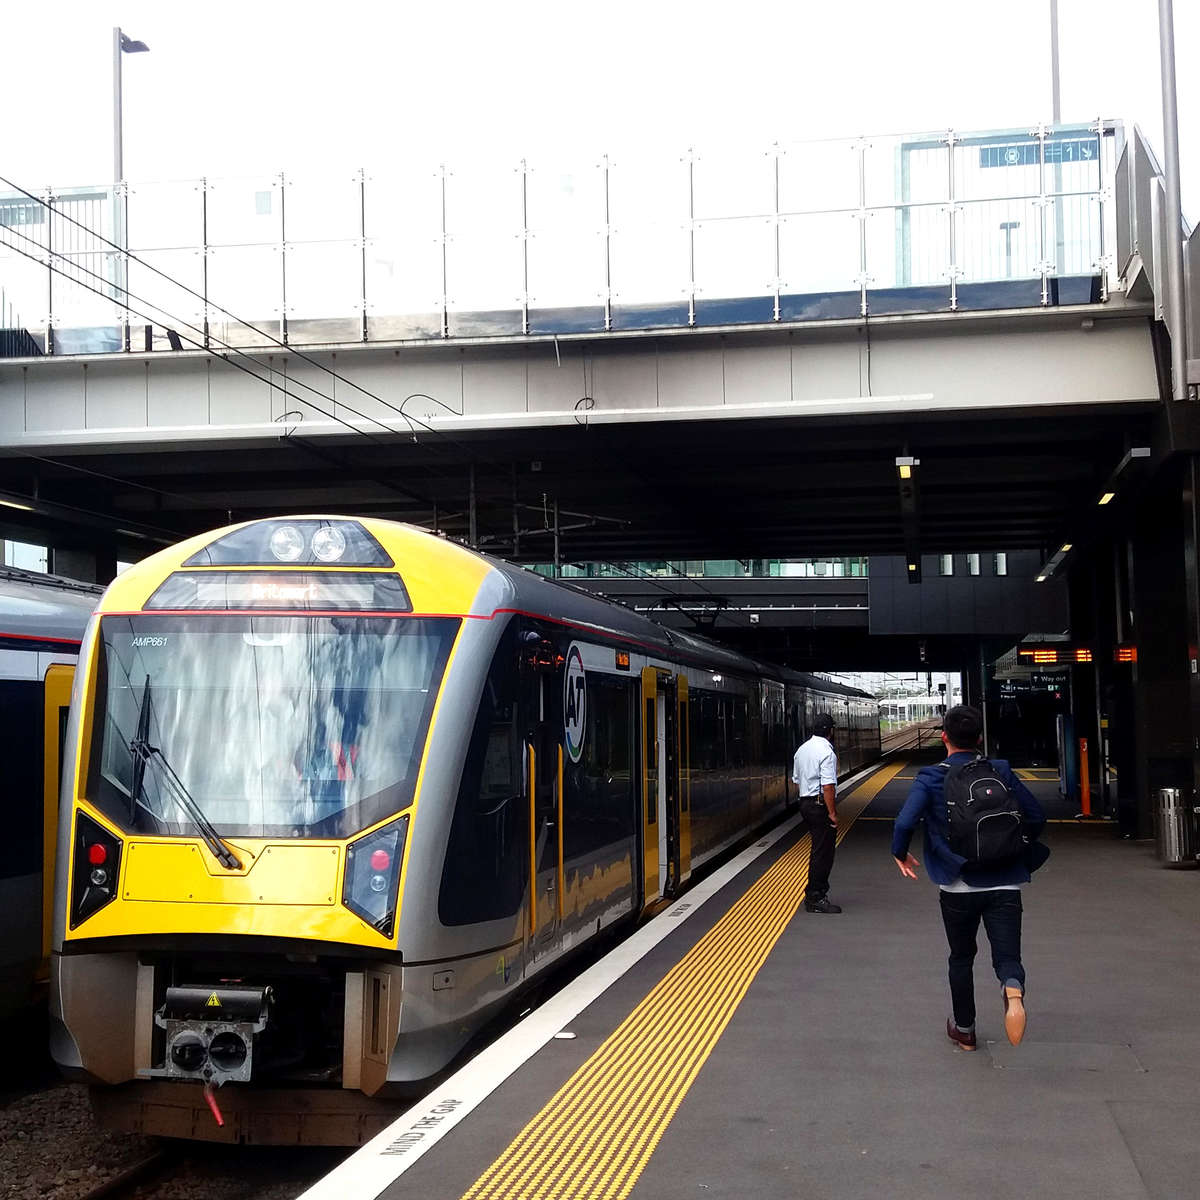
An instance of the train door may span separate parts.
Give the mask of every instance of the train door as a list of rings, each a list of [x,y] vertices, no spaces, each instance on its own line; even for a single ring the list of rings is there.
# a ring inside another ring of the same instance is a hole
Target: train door
[[[44,682],[43,825],[42,860],[42,925],[40,977],[47,977],[52,934],[58,813],[61,782],[62,760],[70,698],[75,667],[65,664],[54,664],[47,669]]]
[[[678,781],[678,879],[680,883],[686,882],[691,874],[690,787],[691,783],[690,762],[690,740],[688,683],[686,675],[678,674],[677,679],[677,698],[679,758],[677,775]]]
[[[680,727],[676,678],[668,672],[649,667],[642,671],[643,729],[643,863],[644,903],[649,904],[677,889],[681,880]]]
[[[524,788],[529,809],[529,888],[527,963],[531,967],[557,950],[561,911],[563,755],[562,744],[562,670],[551,641],[530,628],[523,633],[522,692],[523,721],[526,729],[524,772]]]

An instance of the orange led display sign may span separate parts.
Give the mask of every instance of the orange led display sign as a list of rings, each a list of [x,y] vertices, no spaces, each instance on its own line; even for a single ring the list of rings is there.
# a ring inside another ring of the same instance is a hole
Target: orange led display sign
[[[1090,648],[1062,646],[1027,646],[1018,649],[1018,657],[1037,665],[1047,665],[1084,664],[1093,662],[1093,655]]]

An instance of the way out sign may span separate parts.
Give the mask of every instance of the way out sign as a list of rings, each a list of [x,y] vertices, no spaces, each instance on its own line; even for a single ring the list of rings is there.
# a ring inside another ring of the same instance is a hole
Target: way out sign
[[[567,655],[563,702],[565,747],[572,762],[578,762],[581,756],[586,734],[586,682],[581,652],[577,644],[572,644]]]

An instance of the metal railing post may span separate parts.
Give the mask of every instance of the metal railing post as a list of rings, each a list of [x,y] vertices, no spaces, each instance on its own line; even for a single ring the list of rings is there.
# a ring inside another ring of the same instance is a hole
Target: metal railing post
[[[1045,124],[1040,124],[1032,133],[1038,140],[1039,152],[1039,196],[1035,202],[1039,209],[1038,233],[1039,243],[1039,260],[1038,267],[1041,278],[1041,305],[1049,306],[1049,263],[1047,259],[1046,216],[1047,194],[1045,177],[1047,132]]]
[[[611,265],[612,250],[611,239],[612,229],[611,225],[610,190],[610,160],[606,153],[602,161],[604,189],[604,227],[605,249],[605,280],[604,327],[607,332],[612,330],[612,298]]]
[[[367,241],[366,226],[365,169],[360,167],[358,172],[359,194],[359,226],[361,261],[361,289],[360,293],[361,313],[361,339],[365,344],[369,339],[367,308]]]
[[[529,284],[529,248],[530,234],[528,216],[528,182],[529,172],[526,159],[522,159],[520,164],[522,225],[521,238],[523,280],[522,293],[522,333],[527,335],[530,331],[529,314],[530,305]]]
[[[955,180],[955,158],[954,151],[957,140],[954,130],[949,129],[945,140],[947,151],[948,243],[949,255],[948,272],[950,284],[950,311],[957,311],[958,307],[957,283],[959,272],[957,261],[957,210]]]
[[[449,338],[448,303],[448,257],[447,244],[448,240],[446,215],[447,211],[447,172],[444,162],[439,168],[441,197],[442,296],[442,338]]]
[[[279,175],[280,205],[280,219],[279,238],[281,302],[279,325],[279,339],[287,345],[289,339],[287,309],[287,272],[286,189],[286,176],[281,171]]]
[[[206,350],[210,348],[210,332],[209,267],[208,210],[208,200],[209,186],[206,177],[202,177],[200,184],[202,202],[201,206],[202,226],[201,232],[202,242],[201,252],[202,260],[203,334],[203,345]]]
[[[43,203],[46,210],[46,222],[47,232],[46,236],[47,252],[46,268],[47,272],[46,323],[46,355],[55,354],[54,341],[54,272],[53,268],[54,244],[54,219],[53,196],[51,189],[46,189]]]
[[[773,222],[774,244],[774,289],[773,320],[777,322],[781,319],[781,274],[780,187],[780,166],[781,156],[779,144],[775,143],[773,150],[774,164],[774,209]]]
[[[688,177],[689,199],[688,227],[689,231],[689,281],[688,326],[694,327],[696,319],[695,246],[695,221],[694,150],[688,149]]]

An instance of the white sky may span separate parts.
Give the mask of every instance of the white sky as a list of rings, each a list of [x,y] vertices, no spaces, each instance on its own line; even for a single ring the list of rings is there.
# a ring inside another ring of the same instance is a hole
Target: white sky
[[[379,169],[408,160],[466,162],[485,155],[573,158],[637,146],[664,150],[877,132],[1025,127],[1050,118],[1049,0],[798,0],[787,3],[669,3],[662,0],[610,0],[606,3],[452,3],[213,0],[203,4],[58,0],[51,5],[8,5],[0,45],[0,77],[6,112],[0,172],[30,187],[104,182],[111,176],[111,29],[114,23],[151,46],[151,54],[125,56],[126,176],[136,180],[304,171],[331,165]],[[1060,0],[1063,120],[1125,117],[1143,124],[1156,148],[1162,147],[1156,0]],[[1175,10],[1185,213],[1200,210],[1200,2],[1177,0]]]

